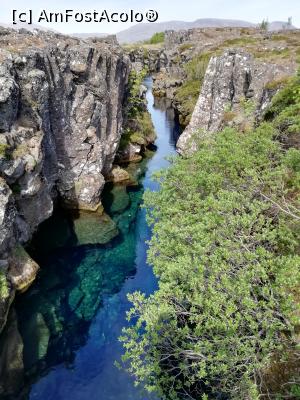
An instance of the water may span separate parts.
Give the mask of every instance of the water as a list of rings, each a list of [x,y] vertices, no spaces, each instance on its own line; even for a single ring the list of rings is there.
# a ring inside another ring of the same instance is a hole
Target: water
[[[139,185],[125,189],[121,186],[107,187],[103,200],[105,209],[118,226],[120,233],[118,237],[103,245],[79,245],[78,239],[74,239],[75,223],[71,228],[73,234],[65,235],[70,228],[67,218],[61,214],[56,215],[42,226],[32,246],[31,250],[37,257],[42,269],[38,279],[29,291],[18,298],[16,306],[19,328],[24,344],[24,357],[25,379],[21,398],[35,400],[149,400],[153,398],[134,387],[132,378],[124,371],[117,368],[114,362],[121,359],[122,347],[118,340],[123,327],[126,323],[126,311],[131,308],[126,295],[136,290],[149,294],[156,290],[157,284],[151,269],[146,262],[147,241],[150,237],[151,233],[145,219],[145,211],[139,207],[144,189],[157,190],[157,184],[150,179],[154,171],[169,166],[166,157],[175,153],[175,143],[180,131],[178,124],[174,122],[174,116],[161,100],[155,105],[151,91],[152,79],[146,79],[148,107],[157,133],[156,152],[135,167],[140,176]],[[107,226],[110,235],[110,221]],[[78,230],[87,228],[79,226]]]

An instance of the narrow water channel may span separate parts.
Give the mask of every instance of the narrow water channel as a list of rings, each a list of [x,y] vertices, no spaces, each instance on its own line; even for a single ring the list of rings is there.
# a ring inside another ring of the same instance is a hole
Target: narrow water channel
[[[115,361],[121,360],[122,348],[118,340],[122,329],[126,324],[126,311],[130,306],[127,300],[127,294],[136,290],[149,294],[156,289],[156,281],[146,261],[147,241],[150,237],[151,233],[145,219],[145,211],[139,207],[144,189],[157,190],[157,184],[152,181],[151,177],[154,171],[169,166],[166,157],[175,153],[175,144],[180,131],[179,125],[175,122],[172,110],[168,109],[164,101],[154,99],[151,91],[152,79],[148,78],[144,81],[147,88],[148,109],[151,114],[157,135],[156,151],[135,167],[139,178],[139,184],[131,188],[117,187],[108,187],[105,191],[103,201],[107,213],[118,226],[120,234],[104,245],[90,245],[64,246],[47,252],[53,242],[57,243],[64,234],[64,229],[60,215],[56,215],[41,228],[36,237],[34,246],[42,268],[37,281],[28,292],[18,298],[16,306],[19,328],[24,344],[24,357],[25,383],[21,399],[45,400],[150,400],[149,396],[136,388],[128,374],[115,366]]]

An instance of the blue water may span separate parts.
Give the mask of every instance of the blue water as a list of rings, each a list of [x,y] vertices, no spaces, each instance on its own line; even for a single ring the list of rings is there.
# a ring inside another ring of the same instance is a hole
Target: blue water
[[[104,200],[106,210],[119,227],[120,235],[105,245],[62,247],[47,253],[43,246],[49,242],[61,232],[61,219],[52,219],[52,231],[46,226],[43,237],[42,229],[35,244],[42,270],[37,281],[28,292],[20,297],[17,302],[17,312],[19,320],[19,329],[24,342],[24,354],[25,376],[22,398],[34,400],[146,400],[155,399],[134,386],[132,378],[123,370],[118,369],[114,362],[120,360],[123,351],[118,339],[126,323],[126,311],[131,307],[126,295],[136,290],[149,294],[156,289],[157,283],[151,269],[146,263],[147,240],[151,237],[151,232],[146,222],[145,211],[139,207],[144,189],[157,190],[157,184],[150,179],[154,171],[169,166],[166,157],[175,153],[175,145],[180,129],[171,110],[166,108],[163,102],[155,104],[151,91],[152,79],[148,78],[144,81],[147,88],[148,109],[151,114],[157,135],[156,151],[138,166],[141,170],[140,185],[125,190],[125,200],[130,202],[123,211],[111,212],[109,203],[113,197],[111,188],[107,188]]]

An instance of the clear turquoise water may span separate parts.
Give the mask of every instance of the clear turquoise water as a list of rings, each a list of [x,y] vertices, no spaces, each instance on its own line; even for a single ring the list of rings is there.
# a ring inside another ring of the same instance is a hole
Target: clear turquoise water
[[[19,329],[24,342],[24,360],[26,377],[22,398],[36,400],[148,400],[153,399],[133,386],[133,380],[126,372],[117,368],[113,362],[120,360],[122,348],[118,340],[122,329],[126,324],[126,312],[130,306],[127,300],[127,294],[136,290],[149,294],[155,290],[157,283],[146,261],[147,241],[152,234],[145,220],[145,211],[139,207],[144,189],[157,190],[157,184],[150,179],[154,171],[169,166],[166,157],[175,153],[175,144],[180,129],[174,118],[172,111],[166,109],[163,101],[155,105],[151,91],[152,79],[146,79],[148,107],[157,133],[156,152],[138,166],[140,170],[140,185],[122,192],[123,207],[115,207],[113,201],[119,201],[118,193],[108,186],[104,194],[104,203],[106,211],[117,224],[120,231],[120,235],[106,245],[76,246],[67,243],[59,249],[47,251],[55,241],[64,235],[64,216],[57,214],[41,228],[32,246],[42,268],[39,278],[29,291],[18,298],[16,307],[19,321]]]

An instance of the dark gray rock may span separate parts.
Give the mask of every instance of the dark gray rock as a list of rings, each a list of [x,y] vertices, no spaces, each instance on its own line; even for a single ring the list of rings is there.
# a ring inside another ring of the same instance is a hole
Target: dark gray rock
[[[12,283],[12,290],[8,292],[8,297],[0,301],[0,330],[4,323],[14,290],[21,290],[15,283],[16,279],[8,274],[12,269],[12,248],[18,243],[22,244],[28,241],[40,223],[51,216],[55,199],[59,196],[65,206],[78,209],[95,210],[101,207],[100,195],[105,182],[104,178],[111,170],[122,132],[123,115],[122,108],[130,66],[129,58],[116,43],[116,39],[84,41],[49,32],[34,31],[30,33],[24,30],[17,32],[7,30],[0,35],[0,215],[0,258],[9,264],[5,271],[8,288]],[[25,271],[31,260],[18,266],[18,277],[29,276],[28,282],[32,281],[35,275]]]

